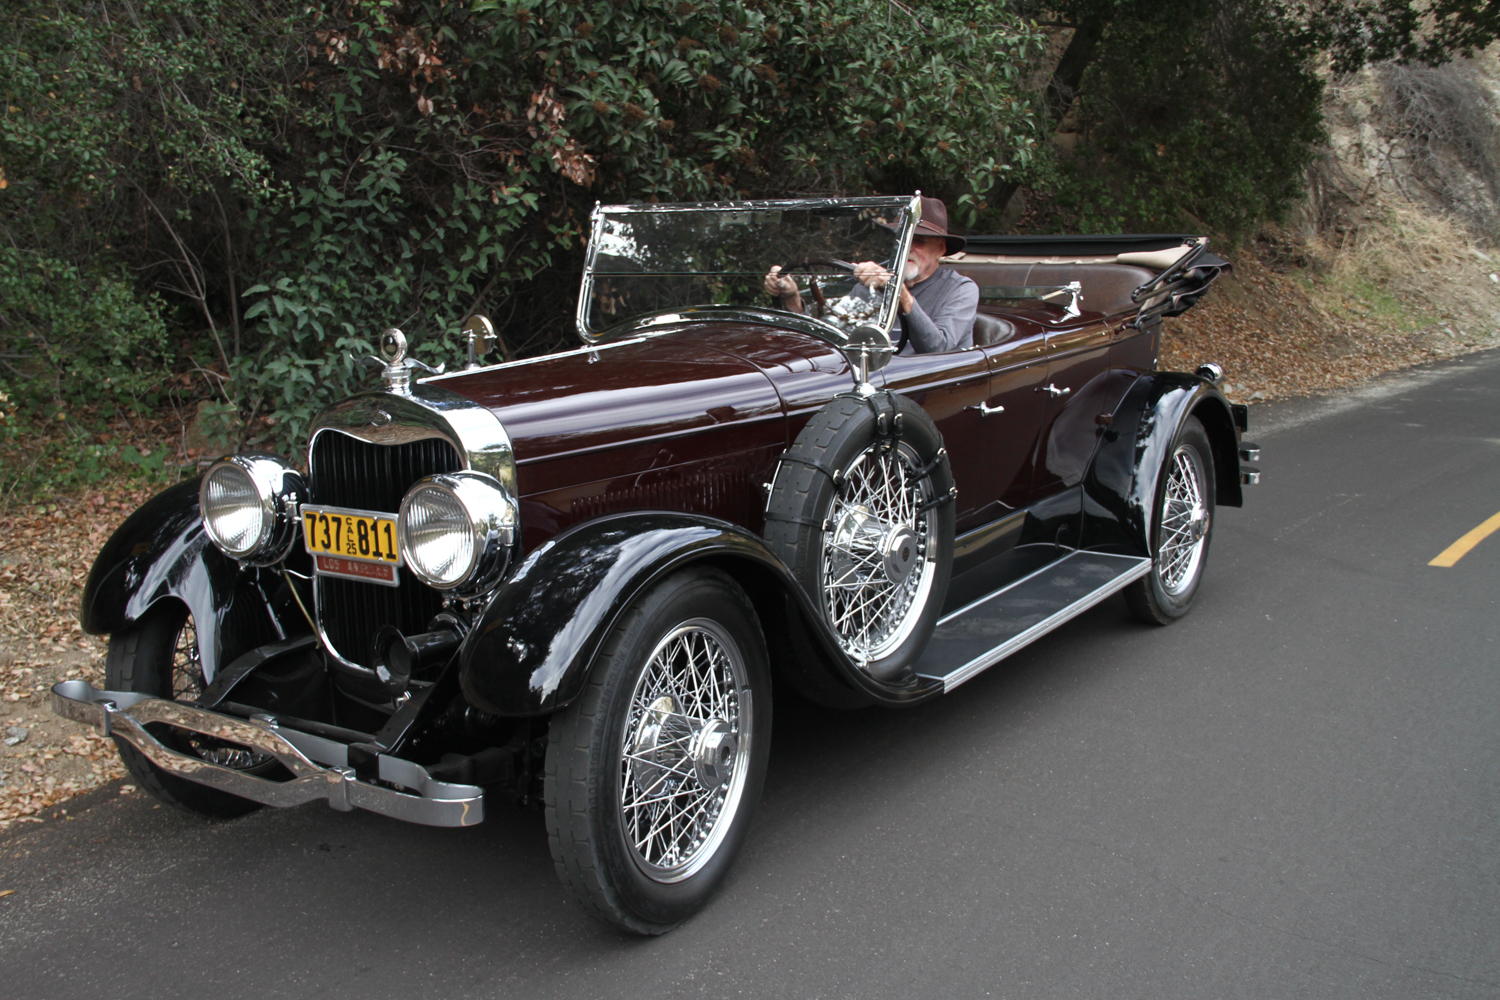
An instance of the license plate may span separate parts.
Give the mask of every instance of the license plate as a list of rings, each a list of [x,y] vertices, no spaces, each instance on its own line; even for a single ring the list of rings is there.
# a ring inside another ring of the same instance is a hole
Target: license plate
[[[340,575],[353,575],[331,568],[348,560],[393,568],[402,564],[396,542],[396,519],[393,515],[331,507],[304,505],[301,509],[305,545],[310,554],[335,558],[318,560],[319,570]]]

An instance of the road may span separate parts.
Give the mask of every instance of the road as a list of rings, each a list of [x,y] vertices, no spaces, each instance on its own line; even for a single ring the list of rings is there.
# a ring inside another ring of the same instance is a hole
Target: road
[[[1135,625],[1115,598],[934,704],[914,710],[830,713],[781,699],[767,789],[747,847],[721,896],[703,914],[663,939],[629,939],[589,920],[554,880],[540,815],[500,808],[478,829],[438,831],[316,805],[209,826],[113,789],[73,805],[70,817],[10,832],[1,842],[0,957],[0,995],[19,998],[244,997],[1045,997],[1500,997],[1500,617],[1500,532],[1445,569],[1428,562],[1500,510],[1500,351],[1397,376],[1352,394],[1256,407],[1250,437],[1265,446],[1264,479],[1242,510],[1220,510],[1206,582],[1191,616],[1164,630]]]

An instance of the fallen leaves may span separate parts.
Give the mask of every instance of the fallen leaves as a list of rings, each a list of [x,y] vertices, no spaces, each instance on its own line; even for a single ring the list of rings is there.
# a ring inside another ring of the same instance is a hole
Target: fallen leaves
[[[1164,322],[1160,369],[1192,372],[1201,362],[1214,361],[1224,366],[1226,395],[1240,403],[1326,392],[1389,372],[1500,345],[1500,296],[1478,283],[1479,262],[1462,263],[1457,259],[1418,278],[1407,271],[1403,276],[1408,284],[1420,280],[1422,288],[1403,288],[1407,313],[1427,316],[1429,321],[1406,331],[1372,302],[1342,293],[1336,284],[1310,277],[1301,269],[1277,269],[1274,260],[1260,260],[1253,247],[1229,255],[1235,272],[1221,279],[1192,311]]]
[[[48,503],[10,509],[0,520],[0,733],[0,830],[78,794],[125,775],[113,742],[52,714],[48,692],[52,684],[69,679],[82,679],[103,688],[105,640],[83,634],[76,617],[79,595],[94,557],[116,525],[148,498],[148,490],[126,487],[95,489],[76,496],[50,498]],[[8,746],[9,739],[22,730],[27,736]]]

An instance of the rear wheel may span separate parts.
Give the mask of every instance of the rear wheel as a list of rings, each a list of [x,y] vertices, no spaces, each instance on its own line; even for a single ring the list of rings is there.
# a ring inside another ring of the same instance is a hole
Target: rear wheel
[[[1154,505],[1150,541],[1153,560],[1152,571],[1128,587],[1124,593],[1133,616],[1148,624],[1166,625],[1185,615],[1191,608],[1204,572],[1209,549],[1215,505],[1215,485],[1212,449],[1201,422],[1190,416],[1184,423],[1159,476]]]
[[[205,688],[194,621],[184,606],[174,601],[162,601],[140,619],[110,637],[106,663],[106,685],[109,689],[142,693],[170,700],[193,701]],[[259,807],[257,803],[164,772],[124,739],[114,738],[123,761],[138,785],[161,801],[182,810],[211,818],[224,819],[240,816]],[[272,755],[165,726],[151,725],[151,733],[170,749],[224,766],[259,774],[275,770],[279,765]]]
[[[720,886],[744,838],[763,782],[770,737],[769,674],[764,642],[753,606],[736,583],[720,571],[704,568],[677,573],[638,600],[613,629],[583,694],[552,719],[545,768],[545,812],[550,845],[559,877],[597,917],[637,933],[662,934],[700,909]]]

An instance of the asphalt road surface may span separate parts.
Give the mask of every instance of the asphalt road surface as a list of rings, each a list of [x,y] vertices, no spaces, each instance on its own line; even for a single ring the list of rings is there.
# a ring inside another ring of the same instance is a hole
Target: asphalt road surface
[[[210,826],[109,789],[43,825],[21,824],[1,841],[0,953],[0,996],[20,998],[239,997],[1066,997],[1500,997],[1500,619],[1500,532],[1445,569],[1428,563],[1500,510],[1500,352],[1489,352],[1378,383],[1354,393],[1256,408],[1250,437],[1265,446],[1264,479],[1242,510],[1220,510],[1206,582],[1191,616],[1163,630],[1133,624],[1117,597],[935,703],[915,710],[834,713],[780,700],[769,780],[749,842],[724,890],[707,911],[663,939],[629,939],[589,920],[555,882],[540,815],[501,808],[474,830],[433,830],[315,805]]]

